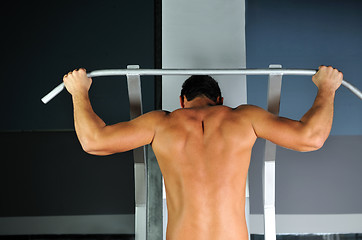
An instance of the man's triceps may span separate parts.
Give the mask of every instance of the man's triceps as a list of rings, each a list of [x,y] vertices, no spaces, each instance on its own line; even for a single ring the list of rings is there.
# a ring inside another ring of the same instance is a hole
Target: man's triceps
[[[257,108],[253,117],[253,124],[254,130],[258,137],[268,140],[280,146],[290,149],[298,151],[310,151],[318,149],[315,143],[311,140],[306,127],[305,124],[300,121],[290,119],[285,117],[277,116],[260,108]]]
[[[155,133],[155,129],[157,120],[155,119],[157,114],[148,113],[141,116],[130,121],[117,123],[117,124],[105,126],[97,135],[98,135],[95,139],[90,150],[90,153],[100,155],[99,153],[106,153],[111,154],[115,153],[128,151],[151,143],[153,139]]]

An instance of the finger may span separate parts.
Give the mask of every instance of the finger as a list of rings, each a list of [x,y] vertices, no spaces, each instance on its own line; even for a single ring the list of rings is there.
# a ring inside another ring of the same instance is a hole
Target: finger
[[[79,71],[85,73],[86,73],[86,69],[84,68],[79,68]]]

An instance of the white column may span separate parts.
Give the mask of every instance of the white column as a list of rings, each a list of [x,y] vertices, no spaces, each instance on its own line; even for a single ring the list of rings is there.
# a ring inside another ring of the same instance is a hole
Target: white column
[[[218,0],[164,0],[162,3],[162,68],[187,68],[191,69],[204,68],[208,69],[217,68],[246,68],[245,40],[245,0],[231,0],[226,2]],[[224,104],[231,107],[235,107],[247,102],[246,81],[246,76],[234,75],[236,76],[213,76],[219,83],[224,99]],[[187,76],[163,76],[162,87],[162,109],[172,111],[179,108],[179,99],[182,83],[186,80]],[[168,213],[165,205],[164,213]],[[164,217],[166,223],[167,216]]]

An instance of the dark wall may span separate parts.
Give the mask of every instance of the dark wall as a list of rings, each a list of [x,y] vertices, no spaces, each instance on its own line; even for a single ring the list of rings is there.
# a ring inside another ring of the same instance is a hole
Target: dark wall
[[[105,1],[53,1],[49,2],[39,1],[22,1],[11,2],[1,10],[2,48],[2,71],[0,85],[2,92],[0,96],[0,110],[3,116],[0,120],[0,130],[73,129],[71,100],[70,95],[64,92],[47,105],[41,104],[40,99],[61,82],[64,74],[76,68],[84,67],[89,71],[100,69],[121,68],[126,68],[127,64],[138,64],[145,68],[153,68],[154,45],[153,40],[153,1],[138,0],[134,1],[124,1],[109,0]],[[108,123],[128,119],[128,103],[125,81],[119,81],[120,77],[96,78],[91,91],[92,100],[95,109]],[[144,82],[147,93],[145,97],[145,111],[153,109],[153,83],[149,81]]]
[[[362,65],[362,1],[352,0],[341,1],[337,0],[300,1],[294,0],[281,0],[275,1],[259,0],[246,1],[246,36],[247,68],[267,68],[269,64],[282,64],[284,68],[317,69],[319,65],[331,65],[344,72],[344,78],[362,90],[362,78],[360,73]],[[310,77],[302,76],[284,76],[283,80],[281,100],[281,115],[295,119],[300,119],[305,112],[310,108],[314,100],[317,90]],[[337,92],[335,104],[335,117],[331,135],[362,135],[362,102],[342,86]],[[266,107],[266,101],[267,77],[255,76],[248,76],[248,103]]]
[[[126,214],[134,212],[133,161],[131,152],[104,157],[91,156],[83,152],[74,132],[71,97],[65,90],[45,106],[40,99],[61,82],[64,74],[76,68],[84,67],[89,71],[101,69],[124,68],[129,64],[139,64],[143,68],[154,68],[154,10],[153,1],[143,0],[125,1],[111,0],[103,1],[86,0],[75,1],[62,1],[11,1],[2,7],[0,17],[1,33],[0,117],[0,148],[1,152],[0,183],[1,192],[0,205],[0,217],[11,216],[76,215],[89,214]],[[129,105],[125,77],[94,78],[90,96],[95,112],[108,124],[129,120]],[[154,78],[148,78],[142,84],[144,112],[154,109]]]
[[[21,132],[17,133],[0,133],[0,143],[3,148],[2,153],[2,166],[0,170],[1,193],[0,204],[0,210],[1,216],[41,216],[103,214],[134,214],[133,161],[129,160],[133,158],[132,152],[117,154],[105,157],[90,155],[80,150],[81,147],[74,132]]]

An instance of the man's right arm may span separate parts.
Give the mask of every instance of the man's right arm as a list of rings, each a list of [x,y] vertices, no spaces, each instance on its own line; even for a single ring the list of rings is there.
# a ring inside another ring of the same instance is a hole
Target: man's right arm
[[[69,73],[64,76],[64,82],[68,92],[72,95],[74,110],[74,119],[75,129],[79,140],[84,150],[90,154],[99,155],[107,155],[119,152],[122,152],[134,149],[144,145],[152,143],[157,127],[165,116],[165,112],[159,111],[155,111],[147,113],[127,122],[122,122],[112,125],[106,125],[103,121],[93,110],[89,98],[88,93],[92,80],[87,77],[85,69],[80,69]]]
[[[339,71],[330,67],[321,66],[318,72],[313,77],[313,81],[319,89],[313,105],[307,113],[298,121],[293,120],[286,118],[277,116],[255,106],[247,106],[245,110],[250,118],[256,136],[262,138],[269,140],[281,146],[298,151],[311,151],[316,150],[323,146],[324,142],[328,138],[331,128],[333,119],[334,101],[335,92],[341,84],[343,76]]]

